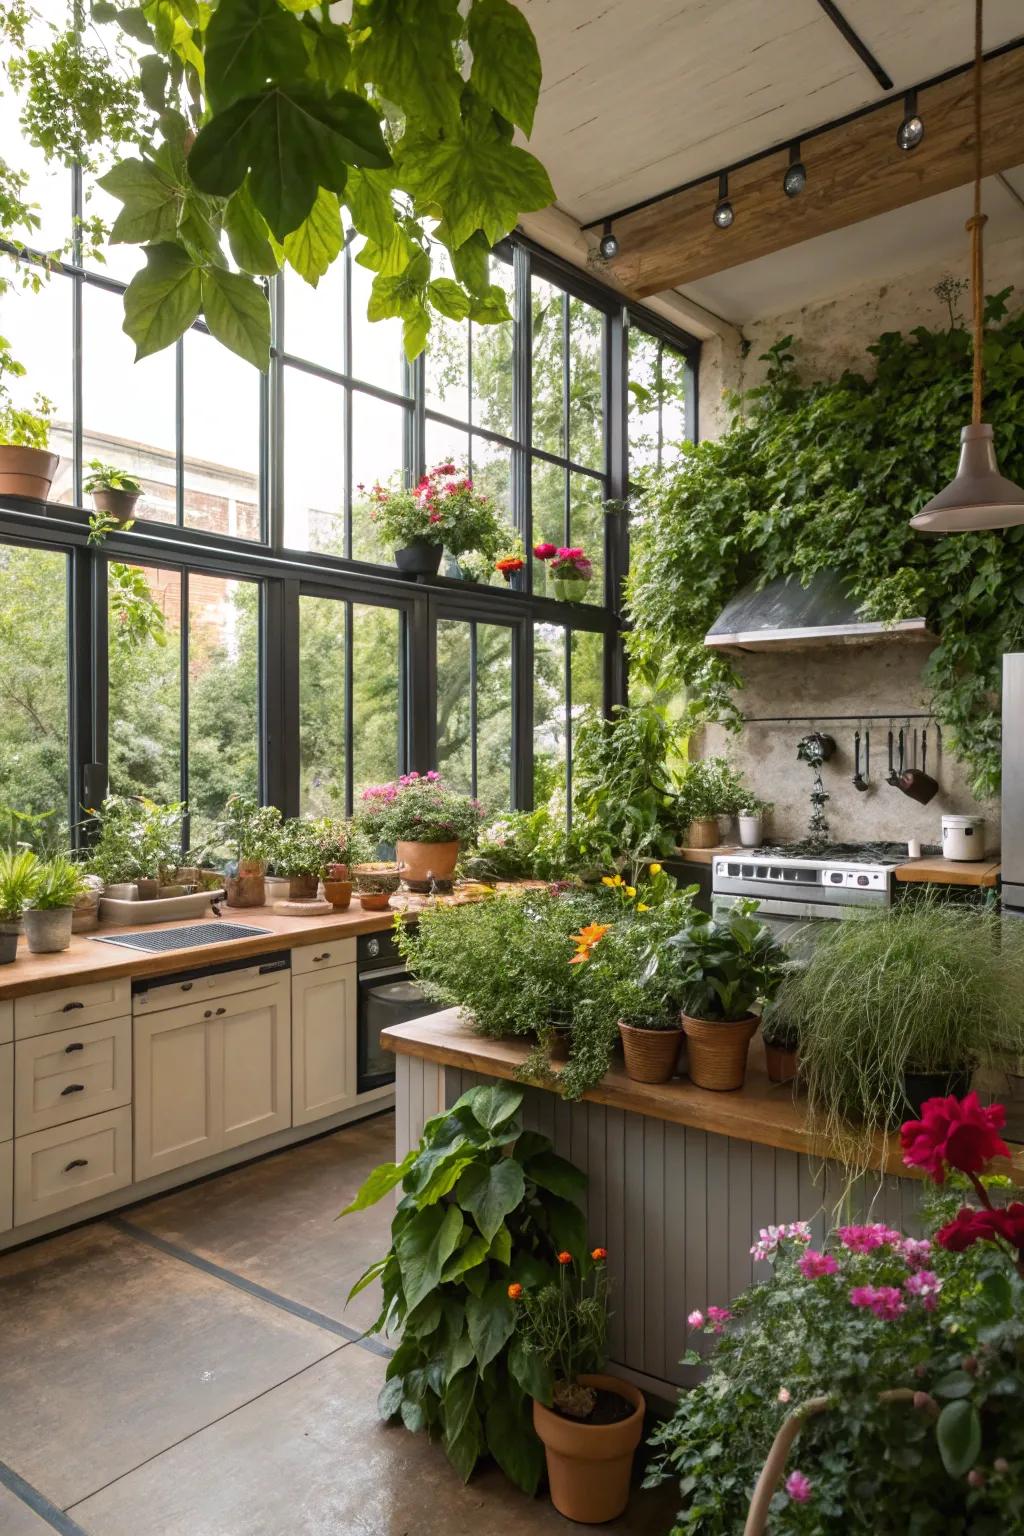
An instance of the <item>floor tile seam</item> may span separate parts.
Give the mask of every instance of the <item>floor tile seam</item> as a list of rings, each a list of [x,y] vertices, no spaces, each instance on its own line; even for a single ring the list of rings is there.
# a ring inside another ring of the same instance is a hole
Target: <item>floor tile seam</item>
[[[33,1513],[62,1536],[89,1536],[67,1512],[54,1504],[44,1494],[6,1462],[0,1461],[0,1486],[4,1487]]]

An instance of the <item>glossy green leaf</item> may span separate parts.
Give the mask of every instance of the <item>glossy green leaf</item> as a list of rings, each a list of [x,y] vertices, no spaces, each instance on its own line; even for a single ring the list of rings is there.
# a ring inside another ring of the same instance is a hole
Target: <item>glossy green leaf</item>
[[[228,201],[224,213],[224,226],[232,255],[239,267],[250,274],[271,276],[277,273],[280,265],[271,242],[266,222],[253,204],[246,181]]]
[[[405,1396],[401,1402],[400,1413],[404,1427],[412,1433],[418,1433],[425,1429],[427,1421],[422,1404]]]
[[[458,1279],[468,1270],[480,1264],[489,1256],[489,1241],[477,1233],[473,1233],[463,1245],[455,1250],[447,1262],[441,1277],[443,1282],[450,1282]]]
[[[509,1228],[503,1224],[499,1227],[492,1240],[488,1252],[488,1257],[505,1266],[510,1265],[512,1249],[512,1237]]]
[[[198,316],[202,302],[202,281],[199,267],[182,247],[168,242],[146,248],[146,267],[134,276],[125,292],[123,329],[136,345],[136,361],[163,349],[179,338]]]
[[[353,1285],[348,1293],[347,1302],[349,1302],[382,1275],[389,1261],[387,1256],[370,1265]]]
[[[145,102],[154,111],[162,111],[166,103],[170,71],[167,62],[155,54],[147,54],[140,59],[138,64],[140,89]]]
[[[474,1408],[467,1416],[460,1434],[453,1438],[445,1436],[444,1447],[449,1460],[464,1482],[468,1482],[485,1447],[483,1428],[479,1415]]]
[[[263,288],[254,279],[219,268],[211,268],[204,271],[202,279],[202,305],[205,318],[212,335],[223,344],[263,372],[269,365],[270,329],[269,301]]]
[[[354,167],[350,169],[345,191],[345,202],[357,230],[377,245],[386,247],[393,238],[395,230],[395,210],[391,193],[392,178],[390,172],[369,170]]]
[[[586,1175],[571,1163],[550,1149],[531,1158],[525,1165],[526,1176],[536,1184],[566,1199],[578,1204],[585,1194],[587,1182]]]
[[[343,235],[338,195],[321,187],[318,191],[312,210],[300,226],[283,240],[283,248],[288,264],[314,288],[340,253],[343,245]]]
[[[428,5],[416,0],[368,0],[353,7],[353,27],[367,30],[355,51],[359,78],[373,81],[380,95],[402,108],[408,114],[447,130],[457,122],[463,81],[456,67],[452,46],[461,29],[457,0],[432,0]]]
[[[544,1470],[544,1450],[533,1428],[531,1402],[525,1395],[513,1395],[506,1390],[498,1393],[488,1409],[485,1422],[487,1446],[502,1470],[516,1486],[531,1496],[535,1493]]]
[[[301,23],[275,0],[219,0],[206,32],[205,46],[206,84],[209,101],[217,112],[239,99],[259,92],[269,81],[288,82],[301,80],[306,70],[308,59]]]
[[[480,297],[487,295],[491,287],[490,248],[484,235],[478,231],[457,246],[450,242],[446,226],[441,225],[436,236],[448,246],[455,276],[471,293]]]
[[[470,80],[475,90],[506,119],[522,128],[527,137],[531,133],[541,82],[541,63],[536,41],[526,17],[510,0],[475,0],[468,17],[468,39],[473,56]]]
[[[975,1387],[975,1378],[963,1370],[954,1370],[943,1377],[932,1386],[931,1393],[934,1397],[953,1400],[970,1396]]]
[[[522,1103],[523,1091],[505,1083],[497,1082],[478,1089],[472,1104],[473,1115],[484,1128],[493,1132],[511,1120]],[[438,283],[431,283],[431,292],[436,287]]]
[[[407,1307],[410,1311],[439,1283],[444,1266],[454,1249],[463,1226],[462,1214],[454,1204],[444,1208],[434,1205],[419,1211],[402,1231],[395,1243]]]
[[[310,18],[305,27],[306,44],[309,50],[308,73],[315,79],[319,81],[329,90],[343,89],[348,81],[351,65],[351,51],[349,45],[347,29],[342,25],[333,23],[326,8],[318,21]],[[309,5],[302,5],[302,9],[309,9]],[[290,5],[289,9],[296,9],[296,5]]]
[[[457,1187],[457,1198],[463,1209],[472,1215],[480,1232],[489,1243],[506,1218],[522,1201],[525,1191],[525,1183],[522,1167],[512,1158],[502,1158],[490,1166],[475,1165],[464,1173]]]
[[[588,1251],[586,1223],[584,1215],[576,1205],[560,1197],[549,1195],[545,1203],[552,1242],[556,1250],[567,1250],[578,1258]]]
[[[110,243],[156,243],[174,240],[183,191],[172,176],[151,161],[129,158],[116,164],[98,180],[99,186],[123,205],[111,229]]]
[[[513,1333],[515,1318],[513,1304],[507,1294],[507,1285],[503,1279],[490,1284],[481,1296],[468,1298],[466,1305],[467,1329],[479,1367],[483,1369],[498,1355]]]
[[[407,360],[411,363],[423,351],[430,328],[430,314],[420,300],[404,306],[402,313],[403,323],[403,349]]]
[[[550,1405],[553,1383],[551,1368],[539,1352],[528,1347],[521,1338],[515,1338],[509,1350],[508,1365],[511,1375],[527,1395],[545,1405]]]
[[[507,297],[503,289],[497,285],[491,285],[484,295],[472,298],[469,311],[469,318],[480,324],[499,324],[512,320]]]
[[[413,131],[405,134],[398,151],[401,182],[416,196],[440,208],[454,243],[459,246],[481,229],[488,243],[495,244],[513,228],[521,213],[548,207],[555,195],[546,170],[533,155],[505,141],[495,129],[463,123],[445,139],[435,139]]]
[[[342,1210],[341,1215],[364,1209],[375,1204],[401,1181],[416,1160],[417,1150],[412,1148],[400,1164],[386,1163],[377,1167],[364,1182],[353,1201]]]
[[[479,1380],[476,1368],[470,1367],[460,1371],[449,1380],[445,1389],[443,1400],[446,1436],[456,1440],[461,1434],[470,1413],[473,1409]]]
[[[963,1398],[946,1404],[942,1410],[936,1425],[936,1434],[939,1451],[947,1473],[954,1478],[961,1478],[974,1466],[981,1451],[981,1426],[979,1416],[973,1404]]]
[[[385,1382],[378,1395],[377,1404],[379,1416],[386,1421],[394,1417],[399,1411],[404,1393],[402,1376],[395,1376]]]

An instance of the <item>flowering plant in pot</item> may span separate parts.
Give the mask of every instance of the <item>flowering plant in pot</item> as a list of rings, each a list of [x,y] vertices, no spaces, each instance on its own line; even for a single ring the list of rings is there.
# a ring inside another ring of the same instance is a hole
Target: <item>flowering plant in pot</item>
[[[39,862],[29,902],[23,918],[29,951],[33,953],[57,952],[68,948],[71,942],[73,909],[78,898],[88,889],[82,866],[61,855]]]
[[[352,893],[351,866],[367,860],[372,850],[369,839],[354,825],[340,819],[324,818],[317,823],[319,841],[320,869],[325,898],[339,911],[349,907]]]
[[[13,357],[8,343],[0,336],[0,494],[43,502],[48,499],[51,484],[59,464],[59,456],[48,449],[49,435],[54,406],[46,396],[36,392],[33,411],[15,406],[7,379],[24,377],[26,368]]]
[[[125,471],[92,458],[89,462],[90,472],[83,481],[83,489],[91,494],[96,511],[109,519],[112,526],[129,526],[134,516],[134,509],[142,493],[142,485],[138,478]]]
[[[374,484],[369,491],[370,519],[381,536],[394,544],[396,564],[401,571],[416,575],[436,575],[444,547],[456,557],[474,550],[493,560],[507,534],[495,512],[491,498],[477,491],[470,476],[449,460],[428,471],[414,488]]]
[[[277,851],[282,819],[280,810],[275,806],[262,806],[252,797],[234,792],[228,799],[215,830],[216,842],[228,850],[228,862],[225,883],[228,905],[237,908],[263,906],[266,898],[265,879],[268,861]]]
[[[593,565],[581,546],[557,546],[547,543],[541,543],[534,546],[534,557],[546,564],[552,581],[555,597],[564,601],[580,602],[584,600],[586,589],[593,578]]]
[[[599,1246],[587,1253],[558,1252],[559,1277],[537,1287],[514,1285],[508,1289],[517,1306],[516,1330],[528,1358],[535,1359],[545,1386],[550,1382],[550,1395],[533,1397],[533,1426],[544,1445],[552,1503],[561,1514],[580,1523],[601,1523],[618,1517],[627,1506],[633,1457],[642,1433],[645,1401],[638,1388],[603,1371],[607,1354],[607,1251]]]
[[[494,561],[494,569],[500,573],[508,584],[511,584],[513,577],[525,567],[524,549],[521,539],[515,538],[506,544],[498,553]]]
[[[786,974],[787,956],[766,925],[756,920],[757,902],[738,899],[724,919],[716,921],[697,911],[687,927],[667,940],[683,1001],[682,1020],[688,1043],[688,1075],[700,1087],[724,1091],[741,1088],[745,1075],[748,1045],[759,1023],[754,1008],[773,999]]]
[[[23,915],[34,894],[39,876],[39,859],[32,849],[19,847],[12,849],[0,849],[0,964],[13,963],[16,958],[18,938],[23,926]]]
[[[474,838],[484,818],[484,811],[478,800],[449,789],[435,770],[422,775],[414,771],[387,785],[372,786],[364,791],[357,824],[371,836],[395,846],[397,860],[407,882],[423,885],[432,879],[447,880],[453,876],[461,845]]]

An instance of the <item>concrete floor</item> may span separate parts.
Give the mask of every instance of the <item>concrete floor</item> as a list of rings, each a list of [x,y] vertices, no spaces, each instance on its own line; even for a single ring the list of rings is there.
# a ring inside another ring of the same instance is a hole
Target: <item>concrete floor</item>
[[[376,1315],[375,1294],[368,1290],[346,1311],[343,1302],[355,1277],[388,1246],[389,1203],[335,1223],[334,1218],[372,1168],[393,1155],[393,1116],[389,1113],[0,1258],[0,1534],[9,1536],[261,1536],[458,1536],[472,1528],[506,1536],[544,1536],[569,1529],[543,1497],[527,1501],[492,1467],[463,1486],[437,1446],[377,1419],[375,1404],[387,1357],[377,1342],[352,1337]],[[669,1529],[673,1500],[636,1493],[628,1520],[604,1529],[640,1536]]]

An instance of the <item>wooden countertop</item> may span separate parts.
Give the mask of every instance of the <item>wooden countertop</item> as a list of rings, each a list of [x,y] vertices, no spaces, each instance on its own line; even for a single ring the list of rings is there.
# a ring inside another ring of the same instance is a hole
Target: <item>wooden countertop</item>
[[[637,1083],[628,1077],[619,1058],[614,1058],[603,1080],[583,1096],[588,1101],[762,1145],[768,1145],[812,1157],[825,1157],[824,1147],[808,1128],[805,1102],[794,1096],[790,1085],[774,1085],[766,1074],[762,1041],[758,1034],[751,1046],[745,1088],[734,1092],[716,1092],[699,1088],[684,1077],[662,1084]],[[527,1044],[515,1039],[494,1040],[475,1034],[458,1009],[448,1009],[382,1031],[382,1043],[392,1051],[512,1081],[527,1052]],[[878,1138],[870,1166],[906,1177],[921,1177],[920,1173],[904,1166],[897,1138]],[[1024,1184],[1024,1146],[1004,1169],[1019,1184]]]
[[[989,854],[983,859],[969,862],[948,860],[940,855],[923,857],[898,866],[894,871],[895,879],[901,882],[931,882],[978,888],[992,888],[997,885],[1000,875],[1000,860],[998,854]]]

